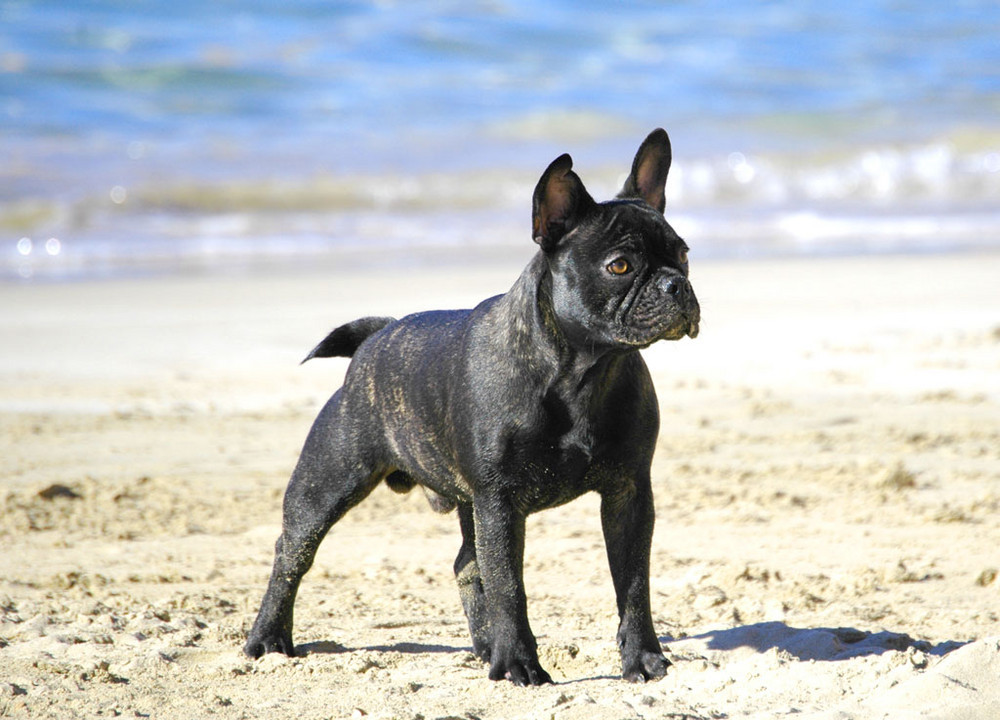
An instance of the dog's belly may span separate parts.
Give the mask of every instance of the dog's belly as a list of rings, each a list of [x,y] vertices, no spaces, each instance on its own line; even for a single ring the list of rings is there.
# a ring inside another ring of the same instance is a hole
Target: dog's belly
[[[388,440],[393,453],[393,467],[394,471],[403,473],[414,482],[430,489],[442,496],[457,502],[472,502],[472,486],[459,470],[452,454],[445,451],[432,435],[421,432],[404,431],[393,432]]]
[[[416,430],[418,424],[406,427],[397,426],[388,438],[393,455],[392,468],[394,472],[403,473],[406,479],[430,489],[442,496],[461,503],[471,502],[477,486],[499,483],[524,512],[533,512],[566,503],[589,491],[597,489],[600,476],[590,448],[584,444],[563,438],[561,443],[535,437],[514,436],[499,444],[495,451],[470,457],[463,463],[460,452],[442,441],[442,435]],[[459,446],[474,447],[477,443],[460,441]]]

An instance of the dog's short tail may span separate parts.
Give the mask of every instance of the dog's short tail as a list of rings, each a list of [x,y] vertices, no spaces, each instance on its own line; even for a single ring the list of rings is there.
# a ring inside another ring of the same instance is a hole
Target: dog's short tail
[[[316,347],[311,350],[302,363],[316,357],[351,357],[362,343],[370,336],[396,320],[390,317],[364,317],[338,327],[329,333]]]

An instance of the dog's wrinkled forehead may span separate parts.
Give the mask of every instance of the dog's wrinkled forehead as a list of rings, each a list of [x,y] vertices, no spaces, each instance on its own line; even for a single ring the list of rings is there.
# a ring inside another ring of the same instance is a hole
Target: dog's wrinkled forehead
[[[684,246],[683,241],[661,214],[642,201],[634,200],[615,200],[600,204],[600,212],[596,213],[588,229],[588,234],[597,249],[613,249],[622,245],[629,245],[634,250],[641,251],[665,260],[674,256],[678,247]]]

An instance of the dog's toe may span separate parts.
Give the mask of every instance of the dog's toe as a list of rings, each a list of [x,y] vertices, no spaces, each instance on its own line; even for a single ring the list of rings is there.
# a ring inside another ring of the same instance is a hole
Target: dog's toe
[[[630,682],[640,683],[665,677],[668,668],[671,664],[662,653],[645,651],[628,667],[623,671],[623,678]]]
[[[553,683],[551,676],[540,665],[536,659],[522,659],[512,658],[506,661],[494,659],[490,666],[489,679],[494,680],[505,679],[520,687],[531,686],[536,686]]]
[[[290,637],[275,637],[271,638],[251,639],[244,645],[243,653],[252,659],[258,659],[268,653],[278,652],[286,655],[290,657],[294,657],[294,646]]]

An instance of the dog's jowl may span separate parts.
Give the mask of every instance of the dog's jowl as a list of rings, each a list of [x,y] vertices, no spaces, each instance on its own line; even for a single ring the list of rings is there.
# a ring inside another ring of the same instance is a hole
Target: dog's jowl
[[[308,436],[284,497],[282,530],[268,587],[244,651],[253,658],[274,650],[293,655],[293,607],[298,587],[329,528],[383,481],[401,492],[420,484],[438,511],[457,510],[463,540],[454,567],[475,653],[489,665],[489,678],[535,685],[552,681],[538,661],[536,641],[529,625],[522,569],[526,516],[594,491],[601,495],[601,519],[620,620],[617,636],[624,678],[637,682],[663,676],[668,666],[650,617],[649,562],[654,515],[649,472],[659,425],[657,398],[640,350],[657,341],[697,336],[701,311],[688,279],[687,246],[664,219],[664,187],[672,156],[667,133],[658,128],[641,144],[624,187],[616,199],[598,204],[589,194],[564,154],[544,171],[533,193],[533,237],[540,249],[507,293],[485,300],[473,309],[417,313],[400,319],[367,317],[336,328],[308,357],[352,356],[344,384],[323,407]]]

